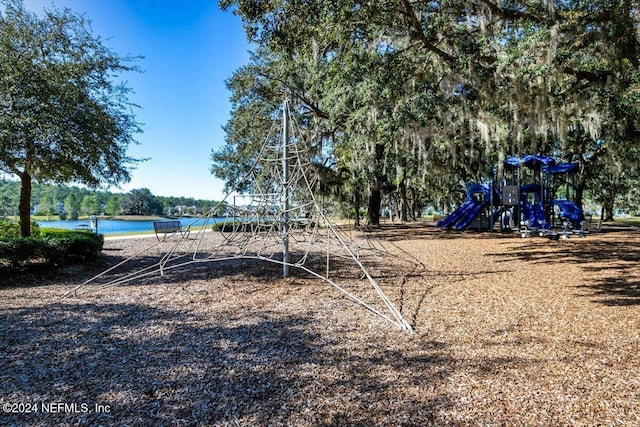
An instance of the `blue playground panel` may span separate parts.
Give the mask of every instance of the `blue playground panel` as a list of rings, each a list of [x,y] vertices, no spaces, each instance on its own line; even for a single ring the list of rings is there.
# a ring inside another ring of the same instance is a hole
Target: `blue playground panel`
[[[561,199],[553,200],[553,204],[559,207],[560,213],[560,217],[568,220],[576,227],[585,219],[583,211],[573,202],[566,200]]]

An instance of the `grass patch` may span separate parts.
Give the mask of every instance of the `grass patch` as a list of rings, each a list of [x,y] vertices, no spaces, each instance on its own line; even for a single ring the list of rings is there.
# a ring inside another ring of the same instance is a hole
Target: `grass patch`
[[[627,217],[615,217],[614,219],[614,223],[616,224],[632,226],[640,226],[640,217],[638,216],[629,216]]]

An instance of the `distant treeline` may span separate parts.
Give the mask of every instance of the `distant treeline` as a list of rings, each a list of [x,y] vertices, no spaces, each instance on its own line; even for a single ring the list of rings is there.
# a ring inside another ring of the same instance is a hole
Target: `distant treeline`
[[[34,183],[32,188],[31,209],[33,215],[59,216],[63,219],[75,219],[80,216],[93,215],[195,215],[207,212],[219,203],[213,200],[205,200],[186,197],[177,197],[155,196],[146,188],[136,189],[126,193],[113,193],[106,191],[99,191],[73,186],[40,184]],[[0,216],[4,217],[17,215],[20,192],[20,182],[12,180],[2,179],[0,183]]]

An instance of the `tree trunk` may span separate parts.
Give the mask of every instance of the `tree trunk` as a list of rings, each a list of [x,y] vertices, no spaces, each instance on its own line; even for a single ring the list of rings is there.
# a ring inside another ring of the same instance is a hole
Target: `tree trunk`
[[[368,207],[368,219],[369,225],[376,226],[380,225],[380,209],[382,200],[382,196],[380,188],[371,188],[370,193]]]
[[[399,146],[399,143],[396,139],[395,148],[395,159],[396,182],[397,182],[396,191],[398,195],[398,204],[397,206],[399,218],[401,223],[407,222],[408,214],[408,207],[406,177],[407,177],[406,166],[406,162]]]
[[[26,172],[19,174],[21,181],[21,186],[19,206],[19,212],[21,236],[24,237],[29,237],[31,234],[31,202],[32,182],[32,178],[30,174]]]
[[[613,215],[614,208],[614,204],[613,200],[607,200],[602,204],[602,208],[601,215],[602,221],[612,221],[614,220]]]
[[[586,182],[587,172],[587,166],[584,161],[581,160],[579,163],[579,173],[575,176],[574,187],[575,194],[574,195],[574,203],[582,210],[583,196]]]
[[[357,188],[354,195],[354,205],[355,209],[354,218],[355,226],[358,227],[360,226],[360,214],[361,200],[361,196],[360,192]]]
[[[398,189],[400,213],[400,221],[404,223],[408,222],[408,209],[407,190],[406,183],[404,180],[399,183]]]
[[[384,144],[375,144],[374,148],[373,157],[371,160],[370,172],[373,178],[370,188],[370,193],[368,207],[368,219],[369,225],[376,226],[380,225],[380,209],[382,201],[382,188],[384,179],[381,162],[383,161],[385,148]]]
[[[410,213],[411,219],[412,221],[416,221],[420,216],[418,208],[418,202],[415,188],[411,187],[409,189],[410,195],[411,193],[410,200],[411,200],[410,205],[411,206]]]
[[[575,189],[575,193],[574,202],[581,210],[582,208],[583,199],[584,187],[584,181],[580,179],[580,182],[576,184]]]

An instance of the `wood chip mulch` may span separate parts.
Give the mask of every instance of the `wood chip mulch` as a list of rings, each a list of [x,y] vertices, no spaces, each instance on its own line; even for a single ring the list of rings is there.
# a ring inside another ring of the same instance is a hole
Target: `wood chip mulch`
[[[62,294],[149,243],[149,239],[107,240],[103,255],[95,264],[0,277],[0,426],[34,426],[68,425],[169,426],[440,425],[463,426],[640,426],[640,233],[636,231],[606,232],[556,241],[491,234],[443,232],[427,226],[385,227],[372,232],[392,254],[365,259],[387,293],[417,333],[407,334],[352,302],[324,282],[299,274],[280,279],[278,267],[249,260],[193,265],[159,278],[91,291],[60,300]],[[400,261],[408,252],[423,264],[419,269],[406,269]]]

